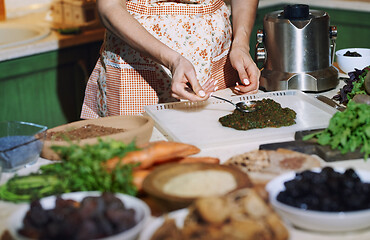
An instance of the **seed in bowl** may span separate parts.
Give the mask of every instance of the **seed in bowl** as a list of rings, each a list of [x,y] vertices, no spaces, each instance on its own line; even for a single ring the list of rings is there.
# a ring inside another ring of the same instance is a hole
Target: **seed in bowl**
[[[360,178],[354,170],[350,168],[345,170],[344,172],[338,172],[330,167],[325,167],[319,172],[308,170],[296,174],[295,178],[284,183],[285,190],[280,192],[277,196],[278,201],[291,206],[303,209],[330,212],[342,212],[361,210],[370,208],[370,183],[362,182]]]

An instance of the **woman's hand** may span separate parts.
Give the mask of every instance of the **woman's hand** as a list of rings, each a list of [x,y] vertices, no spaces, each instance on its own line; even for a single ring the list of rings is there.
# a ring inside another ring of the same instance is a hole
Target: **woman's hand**
[[[186,99],[192,101],[203,101],[209,98],[210,94],[216,90],[217,90],[216,84],[213,79],[208,80],[202,87],[199,83],[198,79],[197,79],[195,70],[193,66],[190,61],[189,61],[184,57],[179,54],[170,66],[170,69],[172,73],[172,85],[171,89],[172,93],[172,97],[179,99]]]
[[[238,46],[233,45],[230,52],[230,60],[233,68],[237,70],[241,85],[237,81],[236,85],[238,85],[234,88],[234,92],[238,94],[251,93],[257,93],[259,86],[260,71],[251,57],[249,53],[249,48]]]

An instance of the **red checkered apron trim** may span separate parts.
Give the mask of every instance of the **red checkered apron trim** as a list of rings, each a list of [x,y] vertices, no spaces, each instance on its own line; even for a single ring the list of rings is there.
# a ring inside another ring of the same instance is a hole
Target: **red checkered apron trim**
[[[225,3],[221,0],[212,0],[211,4],[183,4],[167,2],[159,2],[149,5],[148,5],[146,0],[138,0],[137,3],[130,1],[126,2],[128,10],[137,13],[144,15],[162,15],[166,14],[173,15],[188,15],[209,14],[214,12],[220,8]]]

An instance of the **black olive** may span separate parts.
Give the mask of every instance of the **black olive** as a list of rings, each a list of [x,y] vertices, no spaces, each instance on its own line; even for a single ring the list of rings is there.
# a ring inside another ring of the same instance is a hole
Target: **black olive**
[[[344,175],[352,179],[353,180],[357,181],[361,181],[360,177],[358,175],[354,170],[350,168],[351,169],[347,169],[344,173]]]
[[[362,55],[355,51],[351,52],[352,51],[346,51],[346,53],[342,55],[344,56],[357,57],[361,57]]]
[[[334,169],[330,167],[325,167],[319,172],[315,172],[308,170],[296,174],[295,178],[284,183],[286,190],[279,193],[276,200],[298,208],[333,212],[344,211],[351,211],[370,208],[370,183],[364,183],[353,169],[348,169],[342,173],[334,171]]]

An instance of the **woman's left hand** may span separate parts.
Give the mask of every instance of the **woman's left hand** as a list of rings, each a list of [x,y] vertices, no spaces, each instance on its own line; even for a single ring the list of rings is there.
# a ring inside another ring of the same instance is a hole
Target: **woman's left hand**
[[[230,53],[230,60],[233,68],[237,70],[240,81],[240,85],[237,81],[234,91],[237,94],[242,94],[249,93],[253,94],[258,92],[259,85],[260,71],[255,63],[251,57],[249,53],[249,49],[239,46],[232,46]]]

